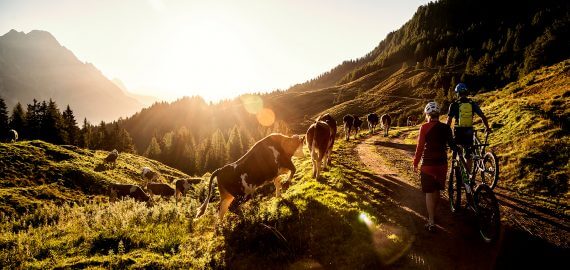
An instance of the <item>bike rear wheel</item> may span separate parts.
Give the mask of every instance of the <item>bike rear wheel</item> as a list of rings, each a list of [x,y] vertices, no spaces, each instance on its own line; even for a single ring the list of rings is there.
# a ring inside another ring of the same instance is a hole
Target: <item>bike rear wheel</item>
[[[482,162],[482,166],[480,174],[481,178],[481,183],[488,185],[493,190],[497,184],[499,176],[499,168],[498,159],[495,154],[491,152],[487,152],[484,156]]]
[[[474,196],[476,211],[480,234],[485,242],[489,243],[493,242],[497,240],[500,234],[500,215],[498,203],[493,191],[489,186],[483,184],[478,186],[475,191],[475,196]]]
[[[450,209],[453,214],[459,211],[461,207],[461,188],[462,182],[461,178],[460,169],[458,166],[458,162],[453,158],[451,168],[449,173],[448,188],[448,193],[450,205]]]

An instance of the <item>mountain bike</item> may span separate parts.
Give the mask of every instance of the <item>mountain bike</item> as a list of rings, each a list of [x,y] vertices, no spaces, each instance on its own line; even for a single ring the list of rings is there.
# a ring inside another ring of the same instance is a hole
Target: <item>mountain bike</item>
[[[449,177],[448,188],[448,192],[451,211],[456,214],[461,208],[462,195],[462,190],[465,191],[466,207],[474,211],[476,215],[480,235],[486,243],[490,243],[498,239],[500,232],[500,215],[498,203],[493,191],[489,186],[483,183],[477,184],[475,179],[478,175],[476,166],[472,166],[472,170],[470,174],[466,168],[466,161],[463,155],[453,151],[452,164]],[[474,156],[474,164],[477,162]]]
[[[499,169],[498,158],[492,151],[486,152],[486,147],[489,146],[488,141],[489,134],[490,133],[486,132],[484,142],[481,142],[477,135],[477,130],[474,130],[473,139],[474,144],[473,147],[473,155],[474,165],[478,173],[480,173],[481,178],[477,178],[479,184],[487,184],[493,190],[497,184],[499,177]]]

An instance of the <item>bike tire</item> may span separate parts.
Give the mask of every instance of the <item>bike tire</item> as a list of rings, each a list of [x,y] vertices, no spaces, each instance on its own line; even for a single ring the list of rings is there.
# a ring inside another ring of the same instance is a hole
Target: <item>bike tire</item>
[[[461,178],[460,169],[457,164],[457,160],[452,160],[451,167],[449,174],[448,189],[448,193],[450,205],[450,209],[452,213],[457,213],[461,208],[461,184],[462,186]]]
[[[489,183],[483,182],[486,184],[493,190],[496,186],[498,182],[499,176],[499,165],[497,156],[492,152],[488,152],[483,156],[483,161],[484,171],[482,172],[482,178],[486,178],[483,181],[489,180]],[[485,176],[483,176],[484,173]]]
[[[500,235],[500,214],[498,202],[492,190],[489,186],[483,184],[478,186],[475,191],[475,195],[474,196],[476,212],[480,235],[486,243],[491,243],[497,240]]]

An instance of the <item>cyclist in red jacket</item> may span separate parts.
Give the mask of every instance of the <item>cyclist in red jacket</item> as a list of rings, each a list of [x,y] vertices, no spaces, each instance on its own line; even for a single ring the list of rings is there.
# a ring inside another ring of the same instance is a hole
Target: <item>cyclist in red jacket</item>
[[[426,204],[428,215],[428,222],[424,227],[429,231],[435,231],[435,222],[434,218],[435,212],[440,196],[440,190],[444,190],[447,171],[447,146],[453,149],[456,147],[453,138],[452,132],[449,126],[439,121],[440,109],[436,102],[429,102],[424,109],[424,113],[426,114],[427,122],[421,126],[416,149],[415,156],[413,161],[414,171],[416,171],[421,159],[420,177],[422,190],[426,195]]]

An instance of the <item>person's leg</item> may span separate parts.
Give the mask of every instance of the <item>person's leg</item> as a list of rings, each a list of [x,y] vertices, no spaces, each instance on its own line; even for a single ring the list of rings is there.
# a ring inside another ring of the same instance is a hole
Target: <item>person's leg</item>
[[[439,198],[440,194],[439,190],[437,190],[431,193],[426,193],[426,203],[428,214],[428,222],[431,224],[435,224],[435,213]]]

